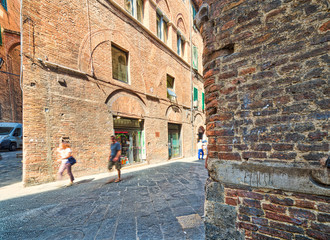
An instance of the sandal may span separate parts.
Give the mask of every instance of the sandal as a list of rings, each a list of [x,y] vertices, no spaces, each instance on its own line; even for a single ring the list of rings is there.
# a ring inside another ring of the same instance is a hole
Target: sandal
[[[117,182],[116,183],[121,181],[121,179],[117,179],[113,182]]]

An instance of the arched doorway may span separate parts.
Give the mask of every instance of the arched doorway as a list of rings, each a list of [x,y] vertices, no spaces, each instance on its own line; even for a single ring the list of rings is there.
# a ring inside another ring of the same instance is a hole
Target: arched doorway
[[[128,91],[122,89],[118,89],[111,94],[106,101],[113,118],[113,132],[117,139],[120,143],[122,147],[122,159],[121,159],[124,164],[133,164],[142,162],[146,161],[145,129],[144,124],[145,120],[144,117],[146,113],[146,107],[145,103],[141,97],[134,92]]]
[[[197,142],[200,140],[205,140],[205,136],[206,137],[204,133],[205,133],[205,128],[202,126],[201,125],[198,129],[198,131],[197,136],[198,134]]]

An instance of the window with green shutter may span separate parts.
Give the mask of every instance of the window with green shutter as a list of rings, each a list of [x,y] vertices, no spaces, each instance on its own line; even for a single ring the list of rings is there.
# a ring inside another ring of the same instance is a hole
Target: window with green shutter
[[[6,11],[7,11],[7,0],[1,0],[1,4]]]
[[[193,45],[193,54],[192,59],[193,57],[192,62],[193,68],[196,70],[198,70],[198,51],[197,47]]]
[[[206,109],[205,108],[205,100],[204,97],[205,99],[205,95],[203,92],[202,95],[202,110]]]
[[[197,13],[195,8],[192,4],[191,6],[192,10],[192,14],[193,20],[194,20]]]
[[[194,87],[194,101],[198,101],[198,89]]]

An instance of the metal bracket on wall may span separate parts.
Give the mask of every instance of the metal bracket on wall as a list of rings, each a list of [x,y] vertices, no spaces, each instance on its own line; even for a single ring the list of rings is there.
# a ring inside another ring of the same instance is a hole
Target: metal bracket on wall
[[[87,78],[87,74],[84,72],[74,69],[68,67],[55,63],[40,59],[39,57],[38,60],[43,66],[53,70],[58,71],[69,74],[70,75],[74,75],[82,77]]]

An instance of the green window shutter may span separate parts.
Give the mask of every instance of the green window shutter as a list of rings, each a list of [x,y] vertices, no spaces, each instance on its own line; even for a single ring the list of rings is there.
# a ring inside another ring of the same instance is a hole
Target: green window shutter
[[[193,97],[194,101],[198,101],[198,92],[197,88],[194,87],[194,99]]]
[[[192,60],[193,68],[197,70],[198,70],[198,51],[197,47],[193,45],[193,55],[192,59],[193,58]]]
[[[202,93],[202,110],[206,109],[205,108],[205,102],[204,97],[205,99],[205,95],[206,94]]]
[[[192,10],[192,14],[193,20],[194,20],[197,13],[195,8],[192,4],[191,6]]]

